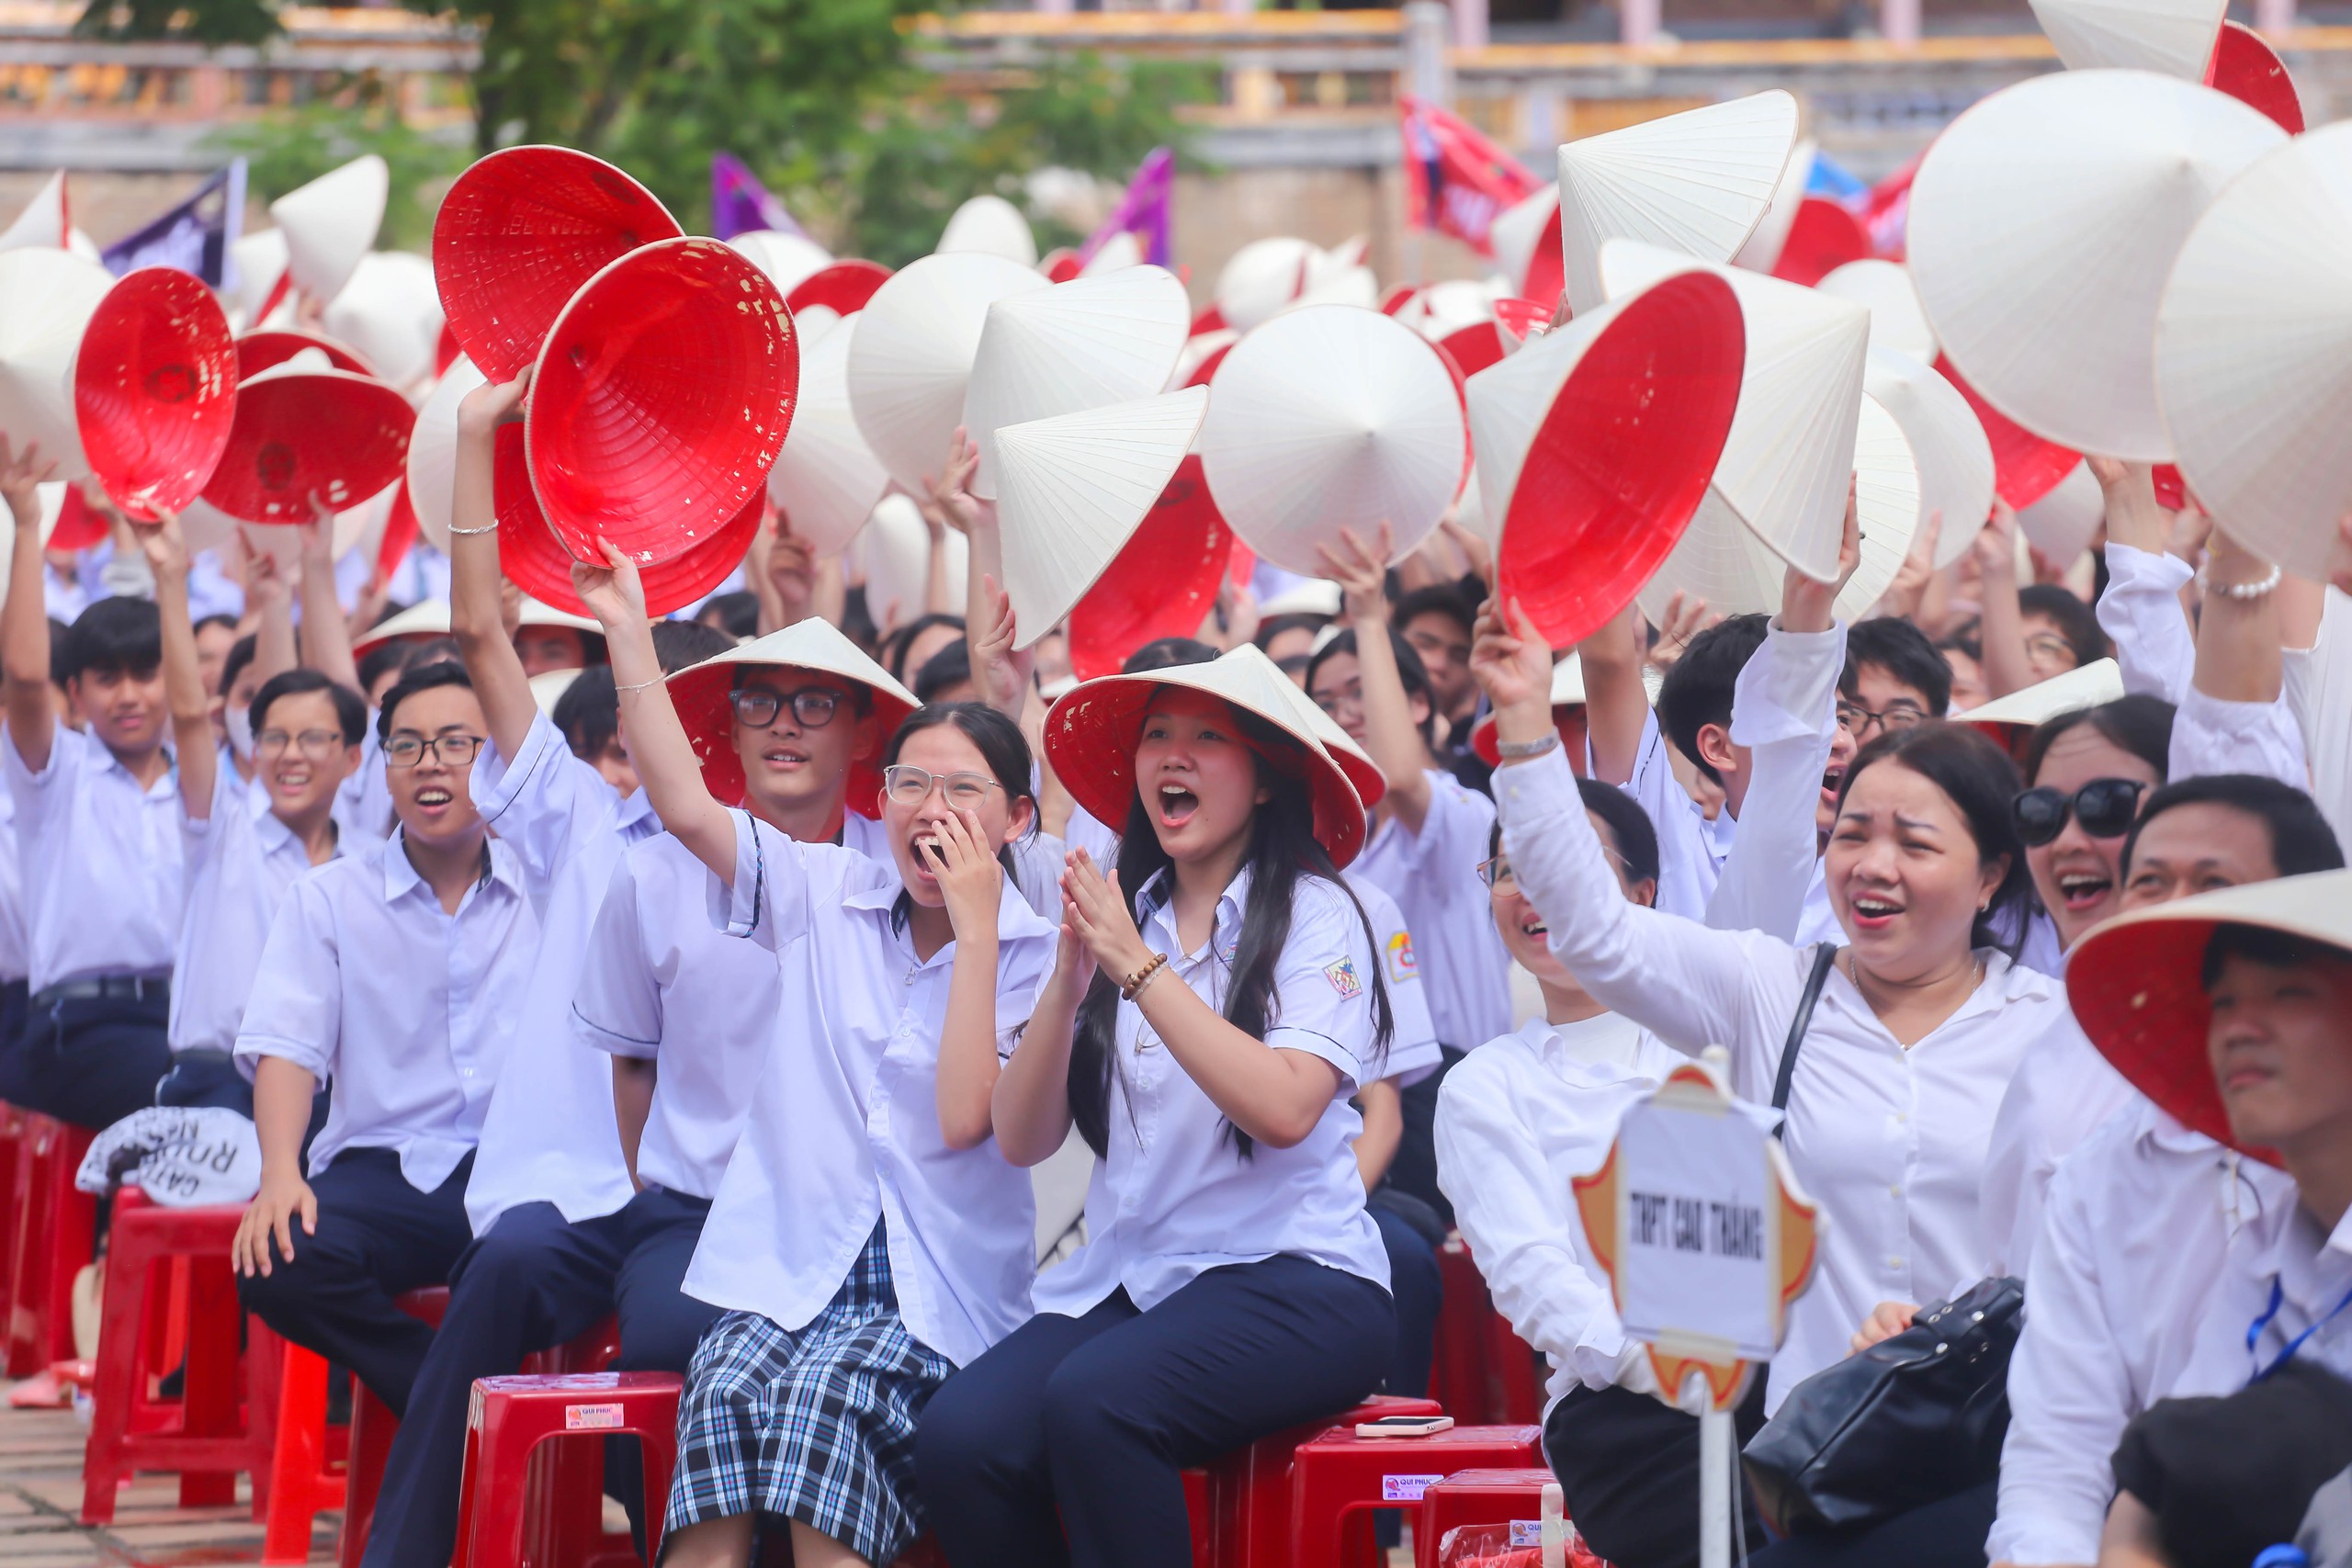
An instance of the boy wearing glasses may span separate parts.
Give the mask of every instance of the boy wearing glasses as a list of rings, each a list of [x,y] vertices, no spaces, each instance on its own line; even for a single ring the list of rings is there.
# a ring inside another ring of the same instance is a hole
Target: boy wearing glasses
[[[138,530],[155,580],[166,697],[179,755],[178,777],[187,894],[177,939],[169,1024],[172,1066],[155,1091],[159,1105],[222,1107],[253,1115],[253,1088],[232,1064],[232,1054],[273,920],[295,880],[338,853],[338,831],[333,813],[339,786],[358,767],[366,715],[360,695],[313,669],[285,670],[262,684],[250,705],[254,781],[267,799],[266,811],[213,743],[210,707],[187,601],[188,556],[177,520]]]
[[[446,660],[409,670],[386,695],[377,722],[397,828],[389,840],[338,858],[296,879],[272,925],[234,1047],[235,1066],[252,1079],[263,1179],[232,1247],[243,1303],[283,1337],[349,1368],[399,1416],[434,1332],[394,1305],[402,1292],[443,1282],[470,1237],[463,1199],[492,1086],[498,1080],[538,949],[539,924],[512,848],[491,838],[467,787],[487,726],[462,666]],[[330,1112],[304,1163],[300,1150],[316,1086],[331,1080]]]

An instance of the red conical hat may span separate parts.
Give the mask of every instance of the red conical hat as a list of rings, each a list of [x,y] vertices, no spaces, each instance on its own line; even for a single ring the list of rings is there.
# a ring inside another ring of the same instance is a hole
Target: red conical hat
[[[323,334],[291,329],[266,329],[250,332],[236,339],[234,345],[240,380],[248,380],[264,371],[283,364],[305,349],[316,349],[326,355],[333,368],[374,378],[377,370],[353,348]]]
[[[533,598],[566,613],[585,616],[591,614],[573,591],[571,571],[573,558],[548,525],[531,491],[521,425],[508,423],[497,433],[494,486],[501,570]],[[765,494],[758,492],[723,528],[680,557],[644,567],[639,574],[649,615],[658,617],[706,597],[742,562],[765,513]]]
[[[80,439],[93,470],[117,505],[135,521],[155,521],[159,513],[181,511],[201,491],[227,447],[233,420],[238,382],[237,360],[226,317],[209,288],[187,272],[159,266],[134,270],[111,288],[85,329],[76,361],[74,389]]]
[[[414,414],[397,389],[368,377],[294,360],[260,373],[240,384],[228,445],[202,493],[203,499],[232,516],[254,523],[300,524],[311,521],[311,493],[335,510],[350,509],[381,491],[401,477]]]
[[[578,290],[609,264],[642,245],[680,236],[681,228],[658,200],[626,173],[594,157],[567,148],[534,145],[504,149],[481,159],[459,176],[443,200],[435,225],[431,256],[447,323],[463,350],[493,383],[509,381],[533,362],[548,330]]]
[[[1770,276],[1811,287],[1838,268],[1873,254],[1868,232],[1859,217],[1837,200],[1810,195],[1801,204]]]
[[[1948,357],[1939,355],[1934,367],[1960,391],[1980,421],[1992,449],[1996,466],[1996,491],[2011,508],[2021,510],[2041,499],[2067,477],[2081,460],[2080,453],[2031,434],[1986,402],[1967,382]]]
[[[1208,613],[1232,555],[1235,539],[1210,496],[1198,455],[1187,456],[1135,535],[1069,615],[1067,629],[1071,668],[1081,681],[1116,672],[1127,656],[1145,644],[1163,637],[1193,635]]]
[[[2306,116],[2299,93],[2281,58],[2259,34],[2237,22],[2225,19],[2204,79],[2206,84],[2259,110],[2291,135],[2301,135],[2306,128]]]
[[[788,431],[797,383],[798,344],[783,298],[763,273],[738,252],[713,239],[675,239],[647,245],[612,263],[579,289],[546,337],[534,373],[525,432],[533,490],[557,535],[579,559],[602,559],[599,540],[607,540],[645,566],[676,558],[724,528],[763,488]]]
[[[796,313],[813,308],[824,308],[843,317],[863,309],[875,292],[894,275],[891,269],[870,261],[853,258],[835,262],[803,278],[786,296],[788,307]]]
[[[748,666],[820,671],[863,685],[871,694],[876,739],[872,751],[855,758],[849,766],[845,807],[869,818],[880,816],[880,755],[895,730],[919,705],[912,694],[826,619],[813,616],[668,675],[666,683],[681,724],[699,760],[707,789],[720,802],[733,806],[744,798],[746,784],[740,757],[732,744],[734,720],[729,694]],[[835,723],[854,718],[838,713]]]

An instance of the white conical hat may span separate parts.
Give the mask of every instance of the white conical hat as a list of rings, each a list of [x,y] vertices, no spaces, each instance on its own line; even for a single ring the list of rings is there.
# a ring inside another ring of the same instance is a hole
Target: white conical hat
[[[1079,276],[1084,277],[1096,276],[1127,267],[1145,264],[1146,258],[1140,241],[1132,231],[1121,230],[1114,232],[1095,253],[1080,267]]]
[[[1216,329],[1188,338],[1180,355],[1174,378],[1179,385],[1188,383],[1203,365],[1220,351],[1228,349],[1238,341],[1240,334],[1229,329]]]
[[[1941,513],[1934,565],[1939,570],[1959,561],[1987,521],[1996,489],[1996,466],[1989,441],[1974,412],[1950,381],[1928,366],[1907,355],[1874,349],[1868,357],[1865,394],[1886,411],[1903,430],[1919,473],[1921,527],[1930,512]]]
[[[1930,146],[1911,188],[1907,233],[1909,266],[1939,342],[1968,383],[1997,411],[2041,438],[2075,449],[2135,460],[2165,461],[2172,454],[2157,406],[2153,355],[2157,304],[2181,243],[2221,186],[2261,155],[2285,142],[2285,132],[2256,110],[2209,88],[2141,72],[2086,71],[2040,75],[1994,94],[1965,112]]]
[[[1497,262],[1506,276],[1509,292],[1524,288],[1531,265],[1540,246],[1558,243],[1560,235],[1558,189],[1555,186],[1543,186],[1494,217],[1488,232]]]
[[[2102,659],[1949,717],[1957,722],[2034,728],[2060,716],[2119,700],[2126,694],[2120,666],[2114,659]]]
[[[966,390],[990,304],[998,299],[1050,287],[1046,279],[1029,267],[994,255],[964,253],[924,257],[898,271],[872,295],[857,320],[846,369],[848,393],[859,432],[895,480],[911,489],[940,472],[953,432],[963,420]]]
[[[761,229],[736,234],[725,242],[747,258],[775,283],[779,292],[788,295],[796,286],[816,272],[831,264],[833,257],[820,245],[804,236]]]
[[[53,175],[4,230],[0,230],[0,252],[24,247],[68,249],[71,231],[64,174],[62,170]]]
[[[28,246],[0,253],[0,427],[17,449],[37,442],[44,458],[56,460],[60,478],[75,479],[88,469],[80,443],[72,384],[72,367],[85,330],[115,279],[104,267],[57,248]]]
[[[2030,0],[2032,11],[2066,66],[2075,70],[2118,68],[2149,71],[2201,83],[2217,42],[2228,0]]]
[[[1452,376],[1432,344],[1387,316],[1349,306],[1314,306],[1284,313],[1244,336],[1227,355],[1215,378],[1216,397],[1200,436],[1205,479],[1224,517],[1261,557],[1292,571],[1318,576],[1317,545],[1337,545],[1343,526],[1367,536],[1386,521],[1398,557],[1419,546],[1458,492],[1464,475],[1467,434],[1464,408]]]
[[[1735,265],[1768,274],[1776,266],[1804,201],[1817,152],[1817,142],[1810,137],[1800,140],[1792,151],[1765,214],[1733,259]]]
[[[366,628],[354,639],[353,653],[363,658],[370,649],[399,637],[423,639],[450,635],[452,624],[449,604],[445,599],[425,599]]]
[[[381,157],[370,152],[276,199],[268,209],[284,235],[294,285],[318,300],[333,300],[374,245],[385,213],[389,192],[389,168]]]
[[[2063,568],[2075,561],[2088,547],[2105,515],[2105,493],[2086,463],[2077,463],[2059,484],[2017,514],[2024,541]]]
[[[1920,482],[1909,445],[1893,416],[1866,396],[1859,408],[1852,477],[1860,541],[1857,570],[1836,600],[1836,615],[1849,624],[1868,614],[1900,571],[1920,514]],[[1652,623],[1663,624],[1665,607],[1675,592],[1705,601],[1710,610],[1724,615],[1779,611],[1788,569],[1712,490],[1677,548],[1636,600]]]
[[[936,254],[976,253],[997,256],[1027,267],[1035,267],[1039,255],[1028,220],[1010,201],[992,194],[980,194],[967,200],[953,213],[935,248]]]
[[[1673,115],[1562,145],[1557,152],[1566,288],[1573,309],[1585,311],[1605,301],[1599,259],[1603,242],[1622,238],[1644,241],[1710,262],[1728,262],[1750,238],[1770,204],[1797,134],[1797,101],[1784,90],[1772,89],[1746,97]]]
[[[989,306],[966,394],[963,421],[980,455],[971,493],[988,499],[998,494],[992,436],[1001,427],[1150,397],[1168,386],[1188,336],[1192,311],[1184,286],[1170,273],[1157,266],[1135,266],[997,300]]]
[[[1380,292],[1376,277],[1369,267],[1358,265],[1327,270],[1313,276],[1298,299],[1288,309],[1324,304],[1345,304],[1375,310],[1379,305]]]
[[[583,671],[579,667],[548,671],[528,678],[528,683],[535,704],[540,712],[552,719],[556,706],[563,694]]]
[[[862,311],[840,321],[817,337],[801,339],[800,376],[792,424],[768,480],[769,496],[788,519],[791,531],[821,556],[838,554],[866,520],[889,483],[889,475],[860,434],[850,405],[846,375],[853,335]]]
[[[262,310],[287,267],[288,254],[284,232],[274,228],[243,234],[232,244],[230,254],[234,274],[232,287],[225,292],[224,302],[232,316],[232,325],[241,333],[259,326]]]
[[[924,613],[931,537],[920,510],[910,497],[894,491],[877,503],[855,541],[863,555],[867,609],[876,625],[880,627],[895,604],[897,625],[912,621]],[[958,531],[948,530],[944,542],[948,582],[960,585],[966,581],[968,558],[966,536]]]
[[[487,379],[462,353],[450,364],[419,411],[408,446],[405,473],[410,503],[417,518],[420,533],[438,552],[448,553],[459,408],[464,398]]]
[[[1489,281],[1467,280],[1446,280],[1421,290],[1411,316],[1398,315],[1434,343],[1465,327],[1493,320],[1496,301],[1510,295]]]
[[[2259,161],[2222,193],[2183,246],[2157,316],[2155,367],[2159,398],[2184,477],[2239,544],[2300,575],[2320,581],[2342,566],[2335,523],[2352,503],[2352,281],[2342,263],[2352,251],[2352,123],[2340,122],[2305,133]]]
[[[1308,268],[1318,250],[1307,241],[1288,235],[1252,240],[1236,252],[1220,271],[1213,296],[1219,312],[1227,326],[1244,333],[1261,324],[1296,299],[1306,287]]]
[[[1937,357],[1937,343],[1905,264],[1872,258],[1848,263],[1834,269],[1815,285],[1820,291],[1861,304],[1871,311],[1870,347],[1907,355],[1928,365]]]
[[[1000,501],[1006,591],[1017,617],[1019,648],[1030,647],[1062,621],[1116,558],[1153,507],[1185,456],[1208,408],[1209,389],[1192,388],[1154,397],[1001,427],[996,434],[1001,487]]]
[[[1745,269],[1718,265],[1708,267],[1732,285],[1747,321],[1747,353],[1738,409],[1715,476],[1713,491],[1781,558],[1825,582],[1834,579],[1867,359],[1870,313],[1860,305]],[[1620,240],[1604,247],[1601,267],[1611,293],[1622,294],[1702,264],[1657,247]]]
[[[444,318],[432,265],[424,256],[407,252],[372,252],[361,258],[348,283],[325,308],[322,323],[330,335],[357,349],[386,380],[400,388],[409,389],[433,374]]]

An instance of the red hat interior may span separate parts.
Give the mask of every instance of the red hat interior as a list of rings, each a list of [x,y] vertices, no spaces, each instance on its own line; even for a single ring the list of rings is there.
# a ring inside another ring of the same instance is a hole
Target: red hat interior
[[[2306,128],[2306,118],[2300,96],[2283,61],[2258,33],[2238,22],[2225,19],[2206,74],[2206,84],[2259,110],[2291,135],[2301,135]]]
[[[372,377],[377,374],[372,365],[351,347],[323,334],[292,329],[266,329],[248,333],[234,341],[240,380],[248,379],[289,359],[305,349],[317,349],[326,355],[333,368]]]
[[[1810,287],[1842,265],[1871,257],[1874,253],[1868,231],[1860,218],[1839,202],[1826,197],[1807,196],[1802,203],[1771,276]]]
[[[1996,411],[1972,388],[1947,356],[1938,355],[1934,368],[1961,391],[1983,426],[1995,457],[1996,492],[2002,500],[2019,511],[2040,500],[2066,478],[2081,459],[2081,454],[2035,435]]]
[[[802,279],[787,295],[787,307],[796,312],[814,307],[829,308],[842,317],[863,309],[875,292],[892,276],[892,270],[872,262],[855,258],[834,262]]]
[[[299,524],[311,521],[311,494],[336,511],[348,509],[377,495],[401,477],[414,412],[397,390],[373,378],[336,369],[300,371],[282,367],[241,384],[227,447],[201,493],[204,500],[232,516],[254,523]]]
[[[92,468],[116,505],[135,521],[154,521],[161,512],[179,513],[200,493],[228,446],[234,417],[238,375],[237,356],[226,318],[209,288],[187,272],[159,266],[134,270],[107,290],[85,331],[75,365],[74,391],[80,438]]]
[[[1210,496],[1198,455],[1187,455],[1134,536],[1069,615],[1068,625],[1069,653],[1074,671],[1081,681],[1115,672],[1127,656],[1145,644],[1164,637],[1193,635],[1207,615],[1231,556],[1233,536]]]

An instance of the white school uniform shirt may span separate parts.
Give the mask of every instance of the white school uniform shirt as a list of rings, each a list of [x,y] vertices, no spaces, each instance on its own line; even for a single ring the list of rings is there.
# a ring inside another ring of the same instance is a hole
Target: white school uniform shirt
[[[2195,641],[2179,593],[2195,574],[2188,563],[2165,552],[2147,552],[2111,541],[2104,548],[2109,581],[2094,606],[2097,621],[2114,646],[2126,693],[2153,695],[2178,704],[2190,686],[2195,664]]]
[[[1392,1036],[1382,1077],[1404,1089],[1426,1078],[1442,1064],[1442,1053],[1430,1011],[1428,986],[1421,976],[1419,956],[1409,930],[1395,900],[1375,884],[1358,877],[1352,867],[1341,876],[1361,905],[1371,927],[1392,1015]]]
[[[586,1047],[611,1080],[610,1055],[660,1064],[638,1155],[637,1174],[644,1184],[706,1200],[716,1197],[779,1029],[803,1029],[817,1006],[809,942],[792,942],[780,953],[723,933],[708,919],[710,873],[677,839],[664,833],[630,848],[615,863],[582,959],[571,1020],[577,1046]]]
[[[28,973],[28,955],[18,849],[14,825],[15,809],[13,793],[0,788],[0,982],[25,981]]]
[[[1987,1258],[1978,1206],[1993,1116],[2024,1047],[2066,1003],[2057,983],[1982,949],[1983,977],[1971,998],[1933,1033],[1906,1049],[1896,1043],[1841,970],[1828,975],[1795,1069],[1783,1141],[1797,1175],[1826,1216],[1815,1283],[1791,1308],[1788,1335],[1772,1371],[1768,1410],[1799,1381],[1847,1354],[1849,1337],[1881,1301],[1934,1302],[1985,1276]],[[1499,770],[1495,777],[1508,849],[1521,888],[1546,918],[1552,948],[1594,998],[1651,1030],[1670,1046],[1695,1055],[1713,1043],[1729,1047],[1736,1091],[1749,1100],[1769,1100],[1812,953],[1755,932],[1723,932],[1625,901],[1582,808],[1565,760],[1556,754]]]
[[[1062,838],[1068,851],[1085,851],[1098,866],[1106,866],[1115,863],[1120,840],[1119,832],[1092,817],[1081,807],[1073,805],[1069,819],[1065,824]]]
[[[1374,829],[1349,871],[1355,879],[1378,885],[1396,902],[1419,945],[1430,1016],[1441,1042],[1463,1050],[1508,1032],[1510,1024],[1509,957],[1494,924],[1489,896],[1476,869],[1487,859],[1495,818],[1493,802],[1442,771],[1424,770],[1430,787],[1429,807],[1417,834],[1393,817]]]
[[[271,927],[292,883],[313,869],[306,846],[269,808],[267,795],[240,778],[224,759],[217,773],[208,818],[181,814],[187,893],[178,937],[167,1037],[174,1053],[195,1049],[232,1051]]]
[[[1625,1111],[1653,1091],[1680,1058],[1627,1019],[1607,1013],[1558,1027],[1538,1019],[1474,1052],[1449,1074],[1439,1094],[1434,1127],[1438,1179],[1498,1311],[1550,1364],[1546,1409],[1578,1386],[1652,1391],[1656,1383],[1640,1343],[1628,1339],[1574,1204],[1572,1179],[1598,1171],[1610,1152]]]
[[[2352,599],[2332,586],[2326,590],[2321,626],[2313,648],[2285,651],[2285,697],[2306,743],[2312,796],[2341,840],[2352,843]]]
[[[1137,1003],[1120,1001],[1114,1024],[1117,1062],[1108,1109],[1107,1151],[1093,1171],[1087,1197],[1088,1244],[1037,1281],[1037,1309],[1079,1317],[1123,1287],[1137,1310],[1148,1311],[1208,1269],[1293,1254],[1390,1288],[1387,1262],[1351,1147],[1363,1123],[1348,1099],[1364,1083],[1389,1076],[1378,1050],[1369,975],[1377,961],[1355,906],[1330,882],[1303,874],[1295,886],[1290,933],[1277,962],[1266,1045],[1306,1052],[1331,1064],[1341,1080],[1314,1130],[1289,1150],[1259,1144],[1244,1160],[1225,1116],[1150,1029]],[[1148,909],[1141,933],[1148,947],[1170,954],[1168,972],[1221,1013],[1249,895],[1247,867],[1220,896],[1210,937],[1193,952],[1182,950],[1170,901]],[[1141,891],[1154,897],[1166,887],[1164,873]]]
[[[2120,1111],[2146,1102],[2088,1041],[2070,1010],[2055,1015],[2039,1038],[2030,1043],[1995,1116],[1983,1189],[1982,1212],[1992,1271],[2026,1277],[2034,1254],[2051,1185],[2061,1164]]]
[[[250,1080],[261,1056],[280,1056],[333,1083],[329,1115],[308,1156],[307,1169],[322,1171],[346,1147],[395,1149],[405,1179],[422,1192],[437,1189],[478,1142],[491,1091],[505,1062],[532,966],[539,955],[538,925],[512,849],[492,838],[489,874],[469,886],[452,915],[407,859],[402,833],[318,868],[295,881],[273,924],[235,1046],[235,1065]]]
[[[168,767],[145,789],[96,738],[54,724],[49,764],[37,774],[27,767],[11,734],[0,747],[15,811],[15,827],[26,906],[29,986],[34,994],[63,982],[107,976],[166,976],[172,970],[184,893],[176,770]]]
[[[1693,919],[1703,919],[1736,840],[1737,825],[1727,806],[1711,821],[1674,773],[1667,739],[1653,710],[1647,712],[1633,770],[1621,788],[1642,807],[1658,834],[1660,870],[1656,908]]]
[[[878,1221],[885,1222],[893,1283],[904,1321],[918,1339],[956,1365],[967,1364],[1027,1317],[1035,1255],[1035,1204],[1028,1173],[1006,1162],[990,1139],[969,1150],[948,1149],[937,1125],[936,1069],[956,945],[952,940],[925,962],[890,917],[903,886],[892,859],[876,860],[838,846],[800,844],[736,811],[738,863],[730,885],[706,877],[708,916],[729,935],[748,938],[772,954],[805,948],[813,1017],[779,1018],[756,1097],[684,1279],[685,1292],[719,1307],[760,1313],[788,1330],[805,1326],[832,1299]],[[1001,1057],[1009,1058],[1055,960],[1059,933],[1007,885],[1000,900],[995,1031]]]
[[[1722,863],[1705,910],[1705,923],[1723,931],[1756,931],[1787,941],[1801,941],[1808,892],[1821,868],[1816,806],[1837,732],[1838,683],[1845,663],[1846,628],[1836,623],[1826,632],[1798,635],[1773,627],[1742,669],[1736,685],[1730,739],[1751,750],[1750,773],[1736,840]]]
[[[2109,1461],[2129,1421],[2174,1388],[2187,1369],[2204,1321],[2218,1314],[2231,1234],[2247,1219],[2294,1205],[2294,1185],[2280,1171],[2237,1156],[2135,1097],[2066,1158],[2052,1182],[2027,1283],[2027,1311],[2007,1382],[2011,1416],[2000,1469],[1998,1517],[1986,1543],[1988,1559],[2033,1565],[2094,1562],[2115,1484]],[[2242,1348],[2246,1318],[2234,1323]]]

